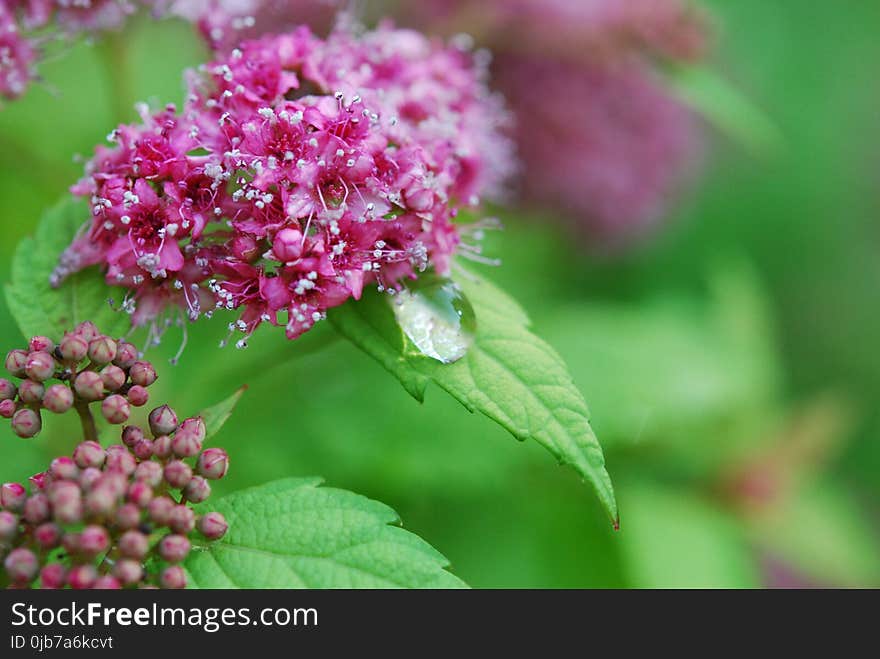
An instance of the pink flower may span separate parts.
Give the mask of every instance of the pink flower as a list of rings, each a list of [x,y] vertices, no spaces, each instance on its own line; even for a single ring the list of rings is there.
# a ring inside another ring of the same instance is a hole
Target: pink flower
[[[511,106],[521,118],[516,133],[521,155],[528,168],[521,181],[523,194],[534,203],[558,207],[577,220],[577,226],[593,239],[615,243],[635,238],[662,219],[672,198],[680,191],[695,162],[697,145],[692,114],[679,102],[671,97],[654,78],[631,64],[617,67],[581,65],[509,56],[499,62],[498,86],[507,91]],[[533,98],[555,99],[535,105]]]
[[[12,14],[0,5],[0,96],[10,99],[20,96],[25,90],[33,75],[33,68],[36,57],[36,53],[32,45],[21,34]]]
[[[63,31],[68,32],[94,31],[119,28],[128,16],[136,11],[136,0],[53,0],[57,13],[55,19],[59,28]]]
[[[94,217],[85,232],[66,250],[53,277],[53,285],[86,266],[100,264],[109,282],[131,291],[124,304],[136,324],[148,323],[170,305],[184,307],[192,320],[217,308],[240,311],[233,328],[249,335],[262,323],[285,326],[287,336],[294,339],[325,317],[327,310],[361,294],[367,284],[392,292],[428,268],[445,273],[459,241],[453,219],[461,207],[477,205],[480,196],[499,188],[512,163],[509,145],[498,133],[506,118],[499,100],[487,92],[482,69],[472,53],[432,42],[417,33],[385,27],[360,35],[341,27],[323,41],[304,28],[244,43],[191,76],[187,105],[179,115],[171,106],[153,116],[145,112],[139,126],[122,126],[110,136],[115,147],[99,147],[75,193],[90,198]]]
[[[343,4],[342,0],[153,0],[154,10],[158,15],[170,15],[177,16],[196,24],[211,47],[220,52],[227,52],[247,40],[256,38],[266,34],[278,34],[292,29],[299,25],[307,25],[315,30],[326,33],[331,26],[336,13]]]
[[[682,0],[430,0],[408,19],[443,34],[466,30],[497,54],[492,64],[493,79],[512,107],[516,121],[515,136],[524,167],[517,189],[536,207],[558,209],[575,221],[588,237],[606,242],[625,242],[643,233],[661,220],[693,171],[700,142],[696,119],[663,85],[656,70],[656,62],[691,62],[701,59],[708,47],[709,34],[704,16]]]

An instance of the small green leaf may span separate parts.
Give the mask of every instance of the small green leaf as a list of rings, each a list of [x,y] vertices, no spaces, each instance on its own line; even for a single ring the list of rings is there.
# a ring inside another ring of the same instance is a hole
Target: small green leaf
[[[113,310],[108,302],[110,298],[120,299],[118,290],[108,287],[100,273],[92,268],[72,276],[56,290],[49,285],[49,276],[57,265],[60,254],[71,242],[82,225],[90,220],[88,205],[82,201],[67,199],[45,212],[38,225],[35,236],[22,239],[13,257],[11,280],[6,287],[6,297],[9,308],[24,336],[47,335],[56,340],[60,339],[64,332],[83,320],[91,320],[104,332],[113,336],[122,335],[130,326],[130,318],[125,314]]]
[[[237,390],[230,396],[222,401],[202,411],[200,414],[204,421],[206,428],[206,440],[217,434],[230,417],[241,397],[247,389],[246,384]]]
[[[518,304],[494,285],[463,271],[456,280],[475,310],[477,327],[475,340],[465,357],[452,364],[444,364],[419,354],[408,343],[384,296],[374,291],[368,291],[360,301],[350,302],[331,311],[328,318],[340,332],[396,376],[411,395],[422,402],[427,384],[433,381],[471,411],[479,411],[499,424],[520,440],[533,439],[546,448],[562,463],[571,465],[593,485],[603,506],[613,521],[617,523],[617,508],[610,478],[605,468],[602,450],[589,424],[587,404],[575,386],[563,361],[551,347],[528,330],[529,319]]]
[[[319,486],[320,478],[289,478],[237,492],[220,500],[214,509],[226,517],[231,528],[223,539],[204,548],[195,548],[185,563],[191,588],[458,588],[467,586],[445,569],[449,562],[425,541],[398,526],[400,520],[392,509],[381,503],[347,491]]]

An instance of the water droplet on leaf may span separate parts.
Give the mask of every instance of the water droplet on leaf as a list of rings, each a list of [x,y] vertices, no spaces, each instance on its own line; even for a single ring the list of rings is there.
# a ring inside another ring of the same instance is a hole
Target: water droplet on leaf
[[[464,357],[473,342],[476,329],[476,318],[472,306],[457,285],[449,279],[427,275],[409,284],[390,300],[398,323],[405,334],[421,354],[446,364],[455,362]]]

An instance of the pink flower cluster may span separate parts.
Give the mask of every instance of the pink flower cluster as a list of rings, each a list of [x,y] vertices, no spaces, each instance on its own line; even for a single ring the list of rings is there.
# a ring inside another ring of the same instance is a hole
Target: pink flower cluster
[[[21,95],[36,76],[35,68],[43,46],[60,37],[69,37],[84,33],[93,36],[102,31],[121,27],[127,18],[142,8],[149,10],[155,18],[179,17],[196,25],[212,48],[227,51],[245,39],[301,24],[318,25],[328,29],[340,4],[339,0],[3,0],[0,4],[0,97],[13,99]]]
[[[321,33],[326,33],[333,24],[337,12],[343,5],[342,0],[152,0],[154,14],[161,16],[177,16],[195,24],[209,44],[214,50],[226,52],[245,40],[268,34],[276,34],[304,24]]]
[[[433,0],[413,6],[406,20],[431,31],[450,34],[464,29],[494,51],[493,79],[508,100],[516,118],[515,136],[523,164],[523,175],[518,188],[528,200],[543,209],[556,208],[568,215],[591,241],[626,243],[657,224],[694,170],[700,143],[697,123],[691,112],[671,94],[660,78],[658,63],[689,63],[700,60],[708,50],[709,32],[704,15],[684,0]]]
[[[366,284],[391,292],[430,267],[445,274],[460,236],[452,221],[461,208],[478,204],[481,195],[497,191],[512,165],[510,147],[498,132],[506,117],[501,103],[487,92],[481,58],[460,47],[445,47],[416,33],[385,26],[368,33],[340,27],[323,41],[306,29],[246,42],[190,77],[188,101],[180,114],[171,106],[151,116],[144,108],[142,124],[121,127],[109,135],[114,147],[99,147],[75,193],[89,199],[94,217],[85,232],[66,250],[52,279],[57,286],[71,273],[96,264],[104,269],[108,282],[131,290],[124,304],[137,324],[147,323],[170,305],[181,306],[192,320],[221,308],[242,312],[234,327],[249,335],[263,322],[285,326],[288,338],[296,338],[323,318],[328,309],[360,295]]]
[[[4,0],[0,5],[0,96],[11,100],[23,94],[31,80],[36,76],[35,69],[41,44],[47,40],[47,33],[51,32],[61,36],[68,36],[82,32],[94,32],[119,27],[128,15],[135,11],[136,5],[128,0]]]

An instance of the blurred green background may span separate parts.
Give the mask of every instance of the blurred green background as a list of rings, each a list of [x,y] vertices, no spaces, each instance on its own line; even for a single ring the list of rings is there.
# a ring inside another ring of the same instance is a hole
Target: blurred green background
[[[507,230],[491,238],[488,251],[503,258],[503,267],[483,270],[527,307],[537,332],[563,353],[587,399],[620,499],[621,531],[612,531],[589,489],[536,445],[518,443],[483,417],[473,416],[436,388],[420,406],[377,365],[324,326],[294,344],[272,331],[259,332],[246,351],[216,348],[226,323],[198,323],[179,367],[164,366],[153,397],[191,415],[246,383],[251,386],[219,440],[233,456],[233,470],[221,487],[236,489],[286,475],[322,475],[330,483],[392,504],[409,527],[447,554],[456,573],[474,587],[740,587],[800,585],[880,586],[880,349],[880,221],[880,93],[870,63],[880,61],[880,3],[854,0],[845,4],[715,0],[708,3],[719,19],[719,48],[711,65],[770,117],[783,138],[775,150],[758,155],[710,130],[704,173],[665,231],[635,252],[612,258],[580,251],[552,219],[499,208]],[[0,112],[1,281],[7,281],[14,246],[83,171],[73,154],[88,155],[118,121],[135,118],[130,105],[139,98],[159,105],[182,98],[181,70],[205,59],[188,25],[136,23],[123,35],[125,57],[105,45],[78,44],[41,68],[45,81]],[[75,444],[77,429],[52,418],[38,440],[21,440],[0,426],[0,480],[23,479]],[[0,302],[0,349],[17,348],[23,339]],[[179,347],[173,332],[152,356],[160,364]],[[109,63],[124,73],[127,89],[113,91]]]

